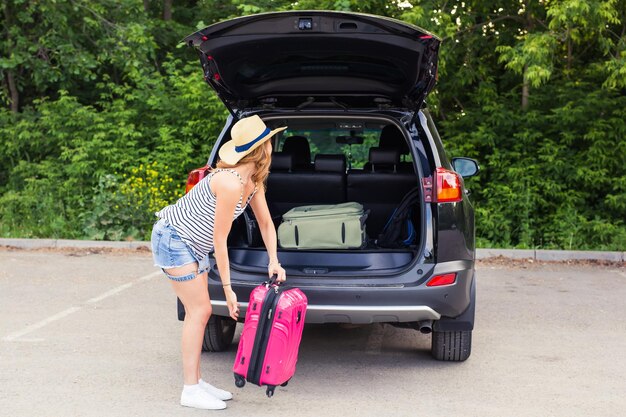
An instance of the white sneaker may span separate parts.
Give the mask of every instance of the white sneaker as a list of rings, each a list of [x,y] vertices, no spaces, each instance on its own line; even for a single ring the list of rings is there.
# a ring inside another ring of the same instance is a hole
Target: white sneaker
[[[181,396],[180,404],[183,406],[201,409],[212,410],[226,409],[226,403],[219,399],[211,395],[204,389],[203,389],[198,385],[189,385],[184,387]]]
[[[231,400],[233,397],[232,393],[218,388],[212,385],[201,379],[200,378],[198,385],[214,397],[220,400],[224,401]]]

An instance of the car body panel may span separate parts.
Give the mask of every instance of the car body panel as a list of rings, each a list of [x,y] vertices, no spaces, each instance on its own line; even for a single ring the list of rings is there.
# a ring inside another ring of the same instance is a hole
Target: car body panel
[[[338,280],[326,279],[314,276],[306,277],[295,277],[289,276],[287,285],[300,288],[308,297],[311,314],[307,313],[306,322],[313,323],[342,322],[359,324],[377,322],[411,322],[423,320],[437,320],[443,316],[456,317],[462,314],[470,305],[471,287],[474,274],[472,262],[457,261],[432,265],[417,264],[407,272],[396,276],[385,276]],[[269,277],[259,273],[242,272],[232,268],[231,273],[232,288],[238,295],[242,311],[247,306],[241,302],[247,300],[251,291]],[[209,273],[209,286],[214,314],[227,316],[227,310],[218,271],[213,263]],[[432,276],[454,272],[458,275],[454,284],[438,287],[427,287],[426,284]]]
[[[435,250],[437,262],[446,262],[456,260],[475,260],[475,250],[474,211],[464,186],[463,179],[461,179],[463,186],[463,201],[452,203],[432,203],[436,219],[436,246]],[[436,166],[452,170],[452,165],[447,157],[441,140],[430,114],[426,109],[419,112],[419,122],[428,140]]]

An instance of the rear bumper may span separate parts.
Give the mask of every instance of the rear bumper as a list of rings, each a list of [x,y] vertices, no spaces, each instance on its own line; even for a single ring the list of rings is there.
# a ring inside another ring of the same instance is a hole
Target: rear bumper
[[[455,261],[431,265],[418,265],[399,276],[361,279],[331,280],[323,281],[321,277],[288,277],[288,284],[301,289],[307,296],[309,302],[306,318],[306,323],[346,323],[363,324],[379,322],[397,323],[408,323],[431,319],[441,326],[440,330],[448,330],[446,323],[469,330],[473,327],[474,295],[474,276],[473,261]],[[250,292],[267,277],[231,270],[231,281],[240,303],[241,317],[245,317]],[[211,269],[209,276],[209,291],[213,308],[213,314],[221,316],[229,316],[221,283],[215,269]],[[433,275],[457,272],[457,281],[452,285],[428,288],[426,284]],[[184,317],[184,312],[179,304],[179,318]]]
[[[341,323],[368,324],[376,322],[411,322],[425,320],[439,320],[441,315],[428,306],[398,306],[394,307],[376,306],[350,306],[328,305],[311,305],[307,306],[306,323]],[[216,300],[212,300],[213,314],[224,316],[228,316],[228,310],[225,301]],[[240,315],[245,317],[245,312],[248,306],[248,302],[240,302]]]

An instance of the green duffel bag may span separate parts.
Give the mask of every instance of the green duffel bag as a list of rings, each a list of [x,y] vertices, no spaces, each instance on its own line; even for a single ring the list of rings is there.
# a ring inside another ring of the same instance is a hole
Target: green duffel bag
[[[367,238],[365,230],[365,221],[370,211],[364,212],[363,207],[360,203],[351,202],[332,205],[316,205],[296,207],[283,214],[283,220],[278,229],[278,242],[280,247],[284,248],[307,249],[343,249],[362,248],[367,244]]]

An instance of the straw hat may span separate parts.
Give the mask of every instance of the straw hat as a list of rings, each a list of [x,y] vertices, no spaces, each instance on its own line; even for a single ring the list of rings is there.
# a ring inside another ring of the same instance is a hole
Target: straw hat
[[[219,150],[219,156],[221,160],[230,165],[235,165],[239,160],[262,144],[276,133],[284,130],[288,127],[282,127],[272,130],[269,129],[258,115],[254,115],[249,117],[241,119],[235,123],[231,130],[231,140],[225,143]]]

